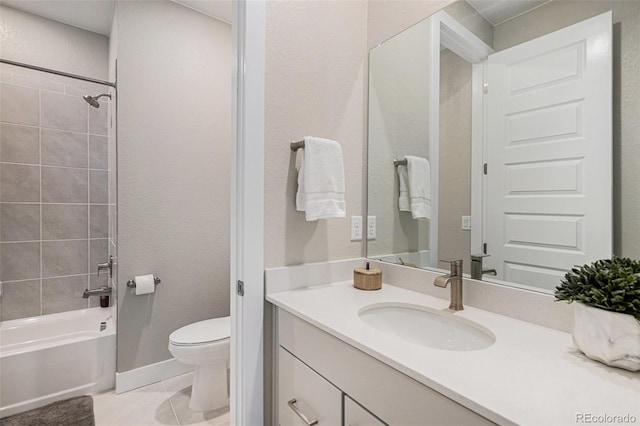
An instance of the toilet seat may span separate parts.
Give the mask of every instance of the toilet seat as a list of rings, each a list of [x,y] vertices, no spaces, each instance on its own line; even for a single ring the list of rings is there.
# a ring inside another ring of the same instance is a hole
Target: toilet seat
[[[202,321],[190,324],[172,332],[169,337],[170,344],[176,346],[191,346],[204,345],[223,340],[229,339],[230,335],[230,317],[221,317]]]

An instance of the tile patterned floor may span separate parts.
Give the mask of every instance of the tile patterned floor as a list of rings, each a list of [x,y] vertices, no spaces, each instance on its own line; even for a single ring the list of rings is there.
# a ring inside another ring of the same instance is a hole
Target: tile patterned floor
[[[163,425],[196,425],[229,426],[229,407],[207,412],[193,412],[188,407],[194,373],[189,373],[118,395],[113,391],[100,394],[94,396],[94,410],[96,426],[140,426]]]

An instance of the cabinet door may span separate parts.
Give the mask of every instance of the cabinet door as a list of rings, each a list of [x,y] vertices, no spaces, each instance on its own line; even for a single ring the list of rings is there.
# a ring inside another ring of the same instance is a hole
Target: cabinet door
[[[344,426],[385,426],[387,425],[374,416],[352,400],[351,398],[345,395],[344,400]]]
[[[342,394],[340,390],[335,387],[314,371],[281,347],[279,347],[278,360],[278,425],[283,426],[309,426],[313,425],[326,426],[335,426],[341,424],[341,402]]]

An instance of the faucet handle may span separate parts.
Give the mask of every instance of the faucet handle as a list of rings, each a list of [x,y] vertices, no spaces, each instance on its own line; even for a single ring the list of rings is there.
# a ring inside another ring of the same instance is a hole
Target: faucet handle
[[[457,275],[462,274],[463,266],[463,259],[454,259],[452,260],[439,260],[442,262],[448,263],[452,266],[450,266],[451,270],[451,275],[453,276]]]
[[[477,262],[475,261],[482,262],[483,258],[491,256],[490,254],[471,254],[470,257],[472,262]]]

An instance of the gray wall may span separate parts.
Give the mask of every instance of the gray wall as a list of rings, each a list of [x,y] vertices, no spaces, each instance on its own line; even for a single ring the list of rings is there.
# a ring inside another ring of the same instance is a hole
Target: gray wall
[[[0,5],[0,57],[6,59],[103,80],[107,80],[108,74],[108,37],[11,8]]]
[[[400,212],[398,207],[399,187],[397,168],[393,166],[393,159],[411,155],[430,160],[429,151],[430,137],[429,133],[430,101],[430,37],[432,25],[430,21],[423,21],[390,39],[370,51],[368,137],[368,215],[376,216],[377,238],[367,243],[368,256],[382,256],[396,253],[413,252],[429,249],[429,232],[431,220],[414,220],[410,212]]]
[[[167,0],[159,1],[122,1],[117,4],[118,116],[118,225],[119,229],[118,314],[118,371],[122,372],[171,358],[167,349],[169,333],[191,322],[229,315],[229,247],[231,92],[231,31],[228,25]],[[163,280],[153,295],[136,296],[124,283],[135,276],[153,273]]]
[[[330,2],[322,1],[271,1],[266,4],[265,150],[265,266],[270,267],[357,257],[362,255],[362,242],[350,242],[350,215],[361,215],[362,207],[363,144],[364,139],[366,52],[366,19],[367,3],[363,1]],[[306,223],[304,213],[295,210],[295,195],[297,188],[297,174],[294,166],[295,156],[290,152],[289,143],[308,135],[323,137],[339,141],[342,147],[345,168],[347,217]]]
[[[471,215],[471,136],[472,66],[449,50],[441,50],[440,79],[440,161],[439,226],[438,256],[442,259],[464,259],[465,273],[470,270],[469,261],[471,242],[471,231],[461,230],[461,215]],[[445,269],[449,268],[449,264],[441,263],[437,266]]]
[[[496,50],[502,50],[605,12],[609,10],[613,10],[613,136],[614,170],[614,254],[621,256],[640,258],[640,221],[637,216],[640,209],[640,136],[640,75],[638,68],[640,61],[640,2],[636,0],[619,1],[553,1],[520,16],[495,27],[494,36],[494,46]]]

